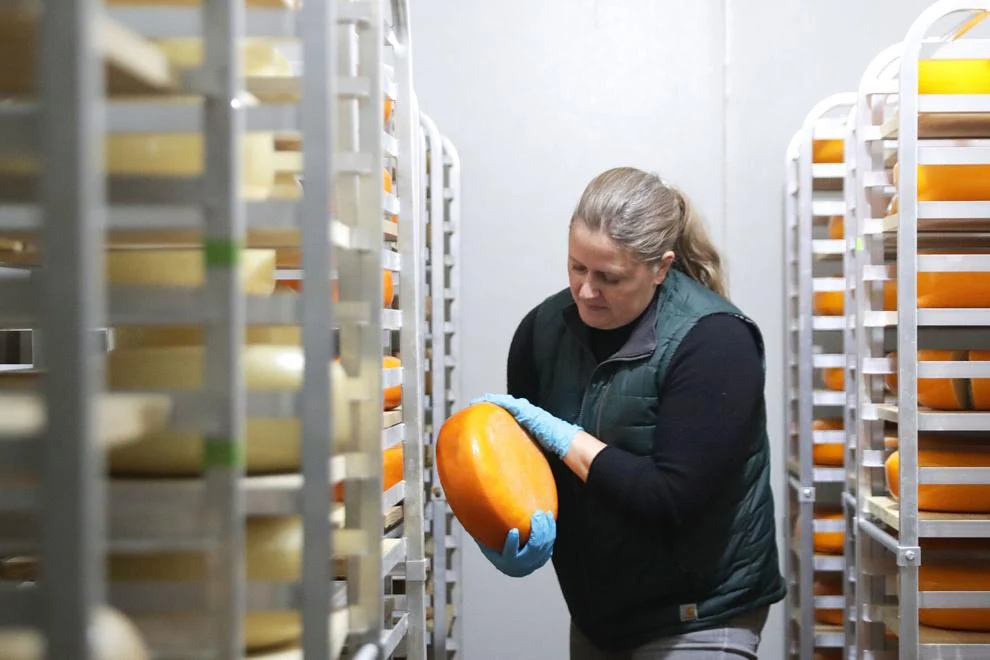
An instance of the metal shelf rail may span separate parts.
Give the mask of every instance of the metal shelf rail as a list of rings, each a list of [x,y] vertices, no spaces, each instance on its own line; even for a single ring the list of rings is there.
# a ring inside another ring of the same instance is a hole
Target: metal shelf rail
[[[981,90],[959,93],[919,93],[921,61],[990,59],[990,43],[968,37],[990,10],[990,2],[941,0],[919,15],[899,47],[878,59],[897,74],[896,82],[864,76],[859,129],[869,168],[860,174],[861,195],[870,201],[858,215],[863,244],[857,324],[862,332],[858,362],[862,367],[860,393],[864,423],[858,450],[860,526],[859,602],[861,615],[873,625],[859,639],[860,652],[875,654],[887,651],[900,658],[984,658],[990,656],[990,635],[984,632],[946,629],[935,624],[973,608],[990,608],[990,592],[980,591],[978,572],[987,569],[983,545],[964,545],[961,539],[990,539],[990,513],[971,510],[975,502],[959,502],[957,513],[931,512],[922,503],[935,484],[990,485],[989,471],[975,460],[949,467],[922,466],[922,453],[935,446],[953,452],[960,433],[979,443],[990,430],[990,415],[971,396],[955,407],[935,409],[920,400],[919,379],[990,379],[989,362],[952,355],[946,361],[919,360],[919,350],[974,351],[990,349],[990,305],[949,308],[919,303],[919,277],[931,273],[968,273],[974,279],[990,273],[990,212],[986,198],[971,192],[935,198],[930,181],[922,192],[918,167],[990,164],[990,96]],[[924,589],[938,572],[953,564],[966,566],[966,580],[953,591]],[[883,470],[892,444],[899,453],[898,498],[888,496]],[[890,196],[893,164],[900,168],[896,188],[898,209],[885,208],[881,192]],[[884,304],[883,287],[896,282],[896,310]],[[883,380],[897,377],[885,394]],[[885,640],[884,627],[897,641]],[[951,20],[949,30],[938,27]]]
[[[843,241],[825,238],[830,220],[845,213],[843,186],[846,175],[842,154],[828,162],[818,162],[814,155],[821,144],[842,144],[846,136],[846,121],[856,95],[849,93],[827,97],[813,108],[789,148],[787,173],[785,274],[787,347],[785,381],[788,400],[785,415],[787,438],[786,568],[789,588],[788,654],[810,660],[816,649],[844,647],[843,626],[816,622],[816,612],[843,610],[845,603],[841,588],[846,563],[843,554],[815,553],[815,534],[845,532],[845,520],[816,518],[816,513],[841,511],[846,477],[844,468],[826,460],[814,461],[823,444],[844,447],[845,436],[841,428],[821,427],[815,422],[840,419],[848,402],[844,391],[820,385],[835,381],[824,374],[827,369],[844,375],[847,363],[841,342],[846,323],[841,313],[826,315],[816,309],[819,295],[844,296]],[[838,593],[827,593],[833,584],[838,584]]]
[[[457,224],[459,218],[460,164],[452,142],[443,136],[429,116],[420,112],[427,177],[424,185],[429,248],[426,253],[428,258],[428,339],[429,365],[427,373],[427,396],[430,469],[427,482],[429,534],[433,562],[430,624],[432,628],[429,643],[431,658],[447,658],[457,653],[458,643],[450,628],[457,623],[456,591],[459,574],[459,560],[456,522],[443,494],[432,459],[436,433],[443,422],[454,411],[456,392],[455,386],[457,346],[455,323]]]

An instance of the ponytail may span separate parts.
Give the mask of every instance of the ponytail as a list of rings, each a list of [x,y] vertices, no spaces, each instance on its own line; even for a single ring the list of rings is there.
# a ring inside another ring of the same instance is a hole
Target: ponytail
[[[682,271],[693,279],[722,296],[728,297],[720,255],[711,240],[700,216],[691,200],[679,190],[674,188],[680,199],[683,222],[682,228],[674,249],[676,262]]]

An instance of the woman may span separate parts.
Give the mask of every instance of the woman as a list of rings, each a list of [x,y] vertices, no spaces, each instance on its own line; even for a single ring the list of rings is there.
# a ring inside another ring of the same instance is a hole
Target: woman
[[[679,658],[755,658],[768,607],[785,596],[785,584],[779,572],[764,401],[764,348],[758,327],[726,299],[720,260],[688,198],[657,176],[628,167],[606,171],[589,183],[570,221],[568,252],[569,288],[550,296],[525,316],[512,339],[507,370],[509,395],[488,394],[480,398],[506,408],[547,452],[558,488],[558,516],[536,513],[527,545],[518,548],[518,530],[511,530],[501,551],[481,547],[488,560],[509,576],[525,576],[552,559],[571,617],[571,659],[576,660]]]

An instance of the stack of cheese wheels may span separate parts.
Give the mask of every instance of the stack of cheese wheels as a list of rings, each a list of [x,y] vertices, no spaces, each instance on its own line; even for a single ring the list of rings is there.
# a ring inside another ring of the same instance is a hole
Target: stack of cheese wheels
[[[840,467],[844,464],[845,446],[843,442],[831,443],[817,443],[813,444],[813,461],[815,465],[826,466]],[[842,431],[844,427],[843,419],[816,419],[813,423],[813,432],[821,431],[825,432],[830,431]]]
[[[819,572],[814,575],[813,590],[814,596],[843,596],[842,573],[833,573]],[[843,623],[842,608],[815,608],[815,620],[821,623],[840,627]]]
[[[990,513],[990,485],[968,484],[919,484],[918,489],[918,510],[947,513],[980,514]],[[966,441],[956,438],[947,438],[924,434],[918,437],[918,468],[935,467],[990,467],[990,444],[983,442]],[[900,455],[898,450],[889,455],[885,463],[887,485],[894,499],[899,497]]]
[[[921,378],[918,381],[918,402],[920,406],[934,410],[945,411],[990,411],[990,378],[959,379]],[[990,351],[955,351],[923,349],[918,352],[918,362],[933,361],[957,361],[990,362]],[[886,387],[893,393],[897,392],[898,381],[896,371],[885,378]],[[896,354],[891,354],[891,359],[896,361]]]
[[[548,511],[557,516],[557,491],[548,461],[531,438],[509,413],[497,405],[483,402],[467,406],[447,419],[439,430],[436,443],[436,464],[441,484],[452,511],[467,532],[481,544],[500,552],[508,532],[514,528],[519,529],[519,543],[521,548],[529,538],[531,516],[537,511]]]
[[[813,537],[813,545],[815,553],[831,555],[838,555],[844,552],[845,533],[844,529],[839,531],[815,531]],[[844,514],[840,511],[823,510],[814,511],[814,517],[816,521],[844,521]],[[801,516],[796,518],[792,536],[796,542],[800,542],[801,536]]]
[[[921,539],[923,562],[919,569],[919,591],[990,591],[990,544],[984,539]],[[920,608],[918,621],[925,626],[952,630],[985,632],[990,631],[990,608]]]
[[[97,610],[88,629],[88,635],[91,646],[93,660],[148,660],[151,656],[143,638],[133,623],[118,610],[101,605]],[[47,657],[45,653],[46,641],[43,632],[32,628],[6,627],[0,629],[0,660],[42,660]]]
[[[303,528],[299,516],[252,516],[247,519],[245,545],[246,576],[249,581],[274,582],[295,582],[301,578]],[[136,554],[119,554],[111,552],[108,558],[107,578],[116,582],[202,582],[207,579],[208,571],[205,554],[195,552],[173,551]],[[244,646],[248,651],[275,648],[296,643],[301,635],[301,619],[298,611],[247,611],[244,622]],[[142,620],[158,619],[167,620],[168,616],[141,616]]]

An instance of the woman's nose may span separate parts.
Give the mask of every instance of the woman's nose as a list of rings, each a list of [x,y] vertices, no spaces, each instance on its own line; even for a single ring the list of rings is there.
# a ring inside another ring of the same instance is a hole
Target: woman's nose
[[[585,279],[582,283],[579,289],[579,297],[583,299],[593,299],[597,297],[597,292],[592,286],[588,279]]]

